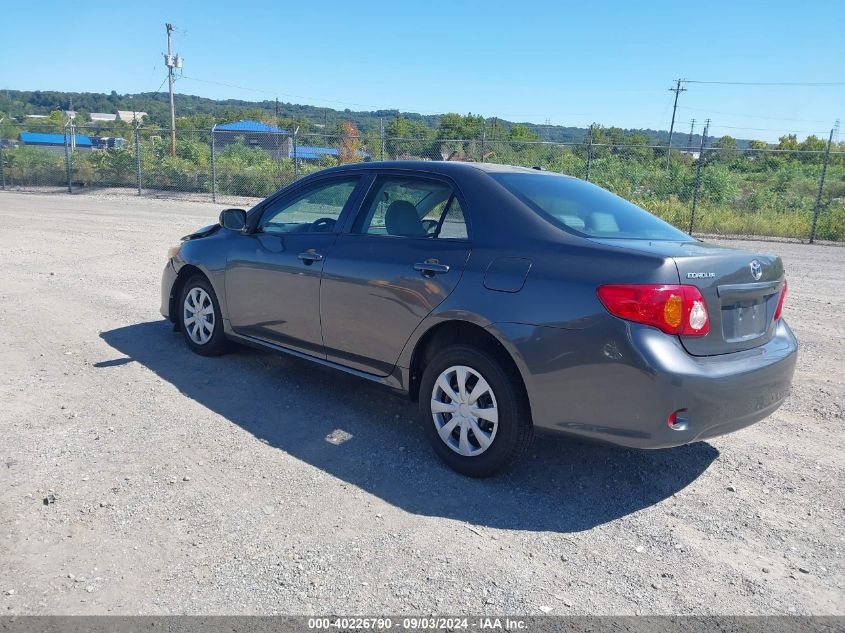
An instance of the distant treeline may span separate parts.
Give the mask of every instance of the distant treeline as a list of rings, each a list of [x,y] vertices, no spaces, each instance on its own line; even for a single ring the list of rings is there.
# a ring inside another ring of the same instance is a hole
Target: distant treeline
[[[176,93],[175,100],[180,127],[209,127],[213,124],[245,119],[256,119],[285,126],[296,125],[304,132],[336,132],[344,122],[353,122],[362,133],[378,132],[383,122],[386,126],[397,120],[405,121],[406,132],[425,133],[425,138],[442,126],[442,118],[459,116],[454,114],[430,115],[392,110],[359,111],[343,110],[269,100],[251,101],[232,99],[214,99]],[[91,112],[114,113],[117,109],[143,111],[149,114],[148,122],[164,128],[169,127],[169,103],[167,93],[118,94],[115,90],[110,93],[77,93],[73,92],[0,90],[0,111],[21,124],[29,114],[49,115],[52,111],[72,109],[78,113],[79,122],[85,122]],[[490,139],[516,139],[571,143],[587,142],[589,128],[516,122],[498,118],[468,114],[461,118],[479,120],[478,134],[483,124],[486,137]],[[647,144],[667,145],[668,130],[626,129],[610,127],[615,143],[632,136]],[[688,145],[687,132],[676,131],[672,145],[676,147]],[[741,149],[748,147],[749,139],[736,139],[737,146]],[[691,145],[698,146],[700,135],[693,135]],[[516,126],[517,134],[511,133]]]

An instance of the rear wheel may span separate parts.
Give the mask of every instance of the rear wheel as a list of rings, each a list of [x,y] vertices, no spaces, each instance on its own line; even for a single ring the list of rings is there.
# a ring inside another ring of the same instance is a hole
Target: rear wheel
[[[454,345],[440,352],[425,369],[420,387],[420,405],[425,418],[424,422],[428,438],[439,457],[456,471],[471,477],[485,477],[504,469],[521,456],[533,439],[533,429],[527,400],[519,378],[511,367],[485,351],[465,345]]]
[[[188,346],[196,353],[207,356],[219,355],[225,351],[227,341],[223,332],[223,326],[221,313],[216,295],[211,285],[205,277],[196,275],[186,281],[182,289],[179,304],[179,325]]]

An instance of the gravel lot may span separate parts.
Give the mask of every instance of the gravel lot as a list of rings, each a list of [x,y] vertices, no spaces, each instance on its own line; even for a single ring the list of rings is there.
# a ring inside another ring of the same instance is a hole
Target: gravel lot
[[[773,417],[736,434],[677,449],[641,452],[549,438],[538,440],[528,460],[506,476],[480,481],[466,480],[443,467],[429,450],[414,406],[362,381],[305,362],[245,349],[214,360],[193,355],[158,313],[160,273],[167,248],[193,228],[215,221],[220,207],[202,203],[0,192],[0,332],[0,433],[0,614],[320,613],[627,614],[845,614],[845,428],[845,248],[780,243],[736,243],[783,255],[791,284],[785,314],[801,342],[794,394]]]

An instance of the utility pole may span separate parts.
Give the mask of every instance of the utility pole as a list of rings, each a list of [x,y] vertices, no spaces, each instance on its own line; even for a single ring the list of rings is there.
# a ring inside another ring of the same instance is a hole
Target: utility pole
[[[3,141],[4,140],[0,139],[0,189],[5,190],[5,175],[4,168],[3,145]],[[5,117],[0,117],[0,125],[5,119]]]
[[[141,156],[139,130],[139,123],[137,118],[135,102],[133,97],[131,94],[128,98],[132,104],[133,118],[132,117],[133,133],[133,140],[135,148],[136,184],[138,195],[142,195],[141,166]]]
[[[481,117],[481,123],[480,146],[480,158],[479,162],[484,162],[485,148],[486,121],[485,121],[484,117]]]
[[[810,235],[809,240],[811,244],[815,241],[817,222],[819,214],[824,184],[831,148],[834,136],[838,132],[839,124],[839,120],[837,120],[833,128],[831,129],[824,157],[814,209]]]
[[[216,196],[217,192],[216,183],[216,151],[215,142],[216,122],[211,129],[211,168],[212,190],[212,202],[217,203]]]
[[[64,139],[64,148],[66,172],[67,184],[68,193],[73,193],[72,186],[72,167],[69,134],[70,122],[65,124],[64,131],[65,136]]]
[[[182,62],[178,55],[174,56],[172,53],[172,35],[173,27],[171,23],[166,23],[167,39],[167,52],[165,55],[165,60],[168,71],[169,97],[171,125],[171,156],[175,158],[176,154],[176,143],[175,110],[173,86],[175,78],[174,75],[174,68],[182,66]]]
[[[71,152],[76,151],[76,142],[75,125],[74,120],[70,115],[68,118],[68,124],[70,127],[70,148]]]
[[[294,114],[293,128],[294,126],[293,137],[293,150],[294,172],[294,176],[297,180],[299,176],[298,147],[297,146],[297,135],[299,131],[299,128],[296,124],[296,119]]]
[[[593,124],[591,124],[589,130],[589,137],[587,149],[586,172],[585,180],[589,182],[590,180],[590,176],[592,157],[593,133]]]
[[[276,130],[272,132],[274,141],[275,149],[275,154],[274,158],[279,161],[280,157],[280,133],[278,132],[279,128],[279,103],[278,98],[275,98],[274,123]]]
[[[694,227],[696,206],[700,187],[701,173],[707,136],[709,131],[710,119],[706,119],[704,129],[701,138],[699,154],[696,169],[696,173],[691,212],[690,217],[689,234],[692,235]]]
[[[694,129],[696,121],[693,117],[690,123],[690,130],[688,138],[687,147],[687,148],[691,148],[692,146],[692,142],[694,134]]]
[[[667,148],[667,154],[666,169],[668,173],[670,164],[671,148],[675,120],[679,93],[687,90],[681,86],[685,79],[676,79],[676,84],[674,88],[670,88],[669,91],[675,92],[673,110],[669,133],[669,138]]]
[[[381,147],[380,160],[385,161],[385,133],[384,118],[380,116],[380,135]]]

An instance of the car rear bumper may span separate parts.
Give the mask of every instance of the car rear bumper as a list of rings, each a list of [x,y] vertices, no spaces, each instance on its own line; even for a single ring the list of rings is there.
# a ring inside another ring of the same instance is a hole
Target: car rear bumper
[[[172,260],[169,260],[162,273],[161,292],[161,300],[160,313],[167,319],[172,320],[170,313],[171,296],[174,284],[177,278],[177,273],[173,265]]]
[[[695,357],[686,352],[678,339],[648,327],[608,317],[578,331],[513,324],[494,325],[508,342],[523,375],[529,395],[535,427],[631,447],[644,448],[671,447],[709,438],[743,428],[768,416],[780,406],[789,393],[796,362],[797,340],[783,319],[777,324],[773,338],[762,346],[742,352],[708,357]],[[669,416],[675,411],[686,423],[683,428],[671,428],[668,423]]]

